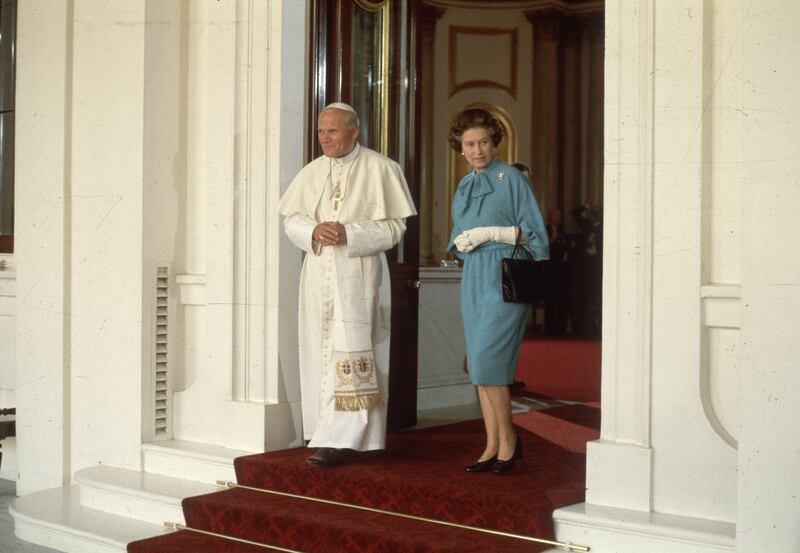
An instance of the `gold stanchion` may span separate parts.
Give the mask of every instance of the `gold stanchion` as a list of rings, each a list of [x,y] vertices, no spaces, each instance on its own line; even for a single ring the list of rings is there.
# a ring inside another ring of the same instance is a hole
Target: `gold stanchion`
[[[230,536],[213,532],[198,529],[186,526],[182,524],[171,522],[164,522],[164,526],[173,530],[186,531],[237,542],[263,548],[286,553],[303,553],[298,551],[277,546],[273,546],[240,538]]]
[[[418,521],[452,527],[488,534],[501,536],[559,547],[568,552],[577,552],[584,553],[590,551],[590,547],[522,535],[470,526],[423,517],[362,506],[335,501],[283,492],[252,487],[238,484],[233,482],[219,480],[215,482],[220,487],[233,488],[239,488],[257,492],[310,501],[354,509]]]

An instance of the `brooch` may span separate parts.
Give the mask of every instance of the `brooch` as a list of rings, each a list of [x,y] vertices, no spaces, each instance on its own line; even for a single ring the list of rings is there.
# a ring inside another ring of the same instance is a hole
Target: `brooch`
[[[500,181],[504,178],[505,174],[505,173],[501,171],[497,175],[497,180]]]

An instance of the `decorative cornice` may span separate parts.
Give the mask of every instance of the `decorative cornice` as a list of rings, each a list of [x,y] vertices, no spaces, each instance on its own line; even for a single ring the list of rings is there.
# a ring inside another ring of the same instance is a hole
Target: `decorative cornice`
[[[420,12],[420,20],[423,33],[433,34],[439,19],[446,13],[446,9],[426,4],[422,4],[419,8]]]
[[[545,9],[547,10],[526,11],[525,15],[532,25],[534,30],[534,40],[541,38],[551,39],[559,37],[564,26],[567,18],[566,14],[560,10],[556,9]]]
[[[380,10],[382,8],[387,4],[389,0],[354,0],[356,5],[367,11],[375,12]]]
[[[593,12],[589,13],[581,13],[578,18],[582,32],[586,33],[591,36],[603,36],[605,32],[605,16],[604,12]]]
[[[490,2],[475,0],[423,0],[424,4],[445,8],[480,9],[489,9],[493,10],[504,9],[516,9],[528,11],[552,9],[557,9],[572,14],[603,11],[605,7],[605,0],[497,0]]]

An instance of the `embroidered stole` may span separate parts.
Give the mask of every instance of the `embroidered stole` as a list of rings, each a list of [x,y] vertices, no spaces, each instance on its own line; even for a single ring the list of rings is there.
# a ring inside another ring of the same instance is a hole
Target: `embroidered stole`
[[[360,352],[334,352],[334,357],[336,376],[334,392],[335,406],[335,411],[352,411],[367,410],[384,404],[378,389],[376,367],[372,350]]]

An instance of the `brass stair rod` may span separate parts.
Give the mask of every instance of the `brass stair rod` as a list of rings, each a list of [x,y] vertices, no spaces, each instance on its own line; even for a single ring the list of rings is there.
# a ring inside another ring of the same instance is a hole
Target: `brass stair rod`
[[[366,511],[392,516],[425,522],[507,537],[559,547],[568,552],[579,552],[584,553],[590,551],[590,547],[522,535],[470,526],[412,515],[394,512],[368,507],[290,493],[247,486],[228,481],[218,480],[216,484],[221,487],[232,488],[239,488],[264,493],[316,502]]]
[[[258,547],[269,549],[286,553],[303,553],[298,551],[277,546],[273,546],[262,543],[234,537],[223,534],[202,530],[186,526],[182,524],[171,522],[164,522],[164,526],[171,529],[182,531],[187,531],[237,542]]]

